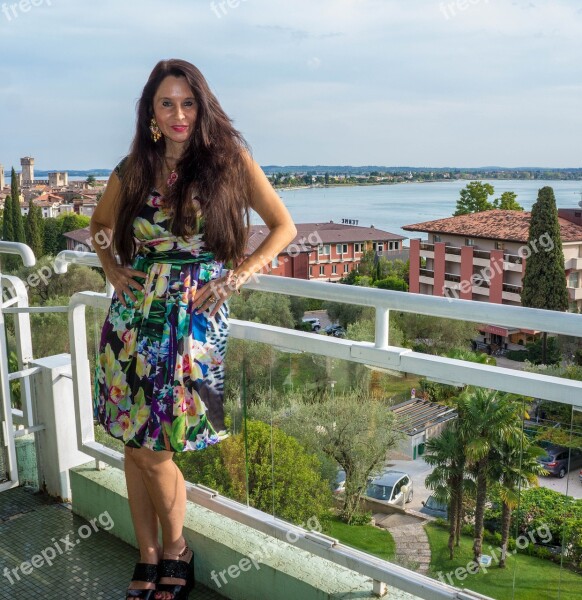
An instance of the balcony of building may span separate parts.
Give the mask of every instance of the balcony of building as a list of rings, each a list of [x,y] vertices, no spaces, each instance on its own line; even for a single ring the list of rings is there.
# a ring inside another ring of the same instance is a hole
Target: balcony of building
[[[198,586],[191,597],[257,600],[365,599],[383,596],[402,600],[427,599],[518,598],[531,584],[516,559],[498,581],[495,594],[478,594],[482,572],[473,579],[462,566],[441,574],[433,565],[444,564],[422,532],[426,522],[414,510],[376,503],[376,522],[390,521],[397,551],[389,558],[370,553],[321,527],[317,519],[284,518],[277,505],[277,472],[294,477],[300,465],[289,463],[273,439],[281,415],[292,416],[297,408],[282,391],[308,395],[312,405],[324,388],[339,394],[340,385],[355,385],[371,373],[370,380],[402,374],[457,386],[472,385],[561,404],[572,419],[563,426],[572,436],[576,410],[582,409],[582,382],[416,352],[390,343],[389,315],[394,311],[480,323],[491,321],[507,327],[534,329],[582,338],[582,318],[577,315],[387,291],[262,275],[245,285],[247,289],[370,307],[376,312],[373,342],[339,338],[231,318],[231,336],[245,368],[230,375],[243,383],[227,404],[233,432],[241,436],[242,424],[258,419],[268,424],[272,433],[261,452],[270,458],[272,504],[258,506],[248,474],[252,468],[251,448],[243,441],[240,467],[242,494],[225,494],[195,482],[187,483],[189,501],[185,524],[187,539],[195,551]],[[0,598],[24,598],[36,594],[50,598],[122,598],[137,556],[123,477],[121,447],[95,427],[91,399],[92,377],[99,327],[111,300],[106,293],[80,292],[71,296],[68,306],[28,307],[25,283],[12,276],[2,276],[3,302],[0,312],[0,343],[2,407],[0,490],[0,576],[8,569],[0,588]],[[582,576],[575,576],[564,560],[536,590],[537,598],[573,599],[582,595]],[[31,318],[44,312],[62,319],[61,339],[55,339],[54,355],[36,357],[31,343]],[[264,404],[249,404],[246,388],[259,361],[268,367]],[[55,264],[54,278],[72,261],[98,266],[96,257],[65,252]],[[0,252],[20,253],[31,265],[35,258],[24,248],[0,241]],[[17,364],[9,372],[5,328],[8,324]],[[31,495],[21,484],[35,481],[48,495]],[[10,387],[19,381],[20,404],[16,408]],[[362,443],[374,431],[372,422],[362,432]],[[535,571],[535,560],[527,568]]]

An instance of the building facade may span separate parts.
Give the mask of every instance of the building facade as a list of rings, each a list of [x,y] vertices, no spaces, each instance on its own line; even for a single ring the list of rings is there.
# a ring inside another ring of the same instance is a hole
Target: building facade
[[[5,174],[3,165],[0,164],[0,191],[2,191],[4,189],[5,185]]]
[[[428,234],[428,240],[410,239],[409,292],[521,306],[522,283],[528,258],[534,253],[546,251],[554,246],[548,234],[528,244],[529,225],[531,213],[523,211],[490,210],[482,212],[404,226],[405,230]],[[569,298],[569,311],[582,311],[582,208],[578,211],[559,210],[559,218],[564,258],[564,273],[567,283]],[[522,344],[530,340],[534,333],[489,325],[483,330],[487,334],[483,342],[501,345],[510,342]]]
[[[272,261],[261,271],[276,275],[326,281],[338,281],[358,266],[365,251],[372,250],[388,258],[403,258],[407,255],[403,250],[404,237],[372,227],[363,227],[330,221],[325,223],[296,223],[297,234],[293,241]],[[267,236],[269,231],[266,226],[254,225],[251,229],[246,254],[249,255],[257,249]]]
[[[66,187],[69,185],[68,178],[68,172],[49,172],[48,177],[48,183],[50,187]]]

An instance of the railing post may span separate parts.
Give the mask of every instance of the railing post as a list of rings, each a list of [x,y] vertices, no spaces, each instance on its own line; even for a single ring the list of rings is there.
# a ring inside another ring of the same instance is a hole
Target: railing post
[[[376,307],[375,336],[375,347],[379,349],[384,349],[388,347],[389,343],[389,309],[382,307]]]
[[[387,593],[388,589],[386,584],[377,580],[373,580],[373,594],[379,597],[384,597]]]
[[[37,459],[39,466],[39,482],[41,489],[43,485],[48,494],[66,500],[71,499],[71,491],[69,475],[69,469],[88,462],[93,458],[78,450],[77,439],[75,435],[76,425],[71,363],[71,357],[67,354],[61,354],[32,361],[32,365],[40,367],[41,371],[32,376],[32,400],[35,422],[44,423],[44,430],[37,432]]]

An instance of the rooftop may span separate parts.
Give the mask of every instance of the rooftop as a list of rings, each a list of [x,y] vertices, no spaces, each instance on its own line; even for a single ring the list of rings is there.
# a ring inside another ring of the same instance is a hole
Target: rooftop
[[[531,213],[526,211],[515,211],[495,209],[466,215],[455,216],[447,218],[403,226],[402,229],[409,231],[450,234],[459,236],[500,240],[527,243]],[[562,242],[573,242],[582,241],[582,227],[575,224],[563,218],[559,218]]]
[[[400,241],[407,238],[396,234],[376,228],[372,225],[368,227],[338,223],[330,221],[319,223],[315,222],[305,223],[296,223],[297,235],[288,247],[282,252],[289,252],[291,248],[297,250],[297,246],[306,251],[319,244],[377,241]],[[268,234],[268,228],[264,225],[251,225],[247,250],[252,252],[261,244]]]
[[[456,411],[450,407],[427,400],[413,398],[390,408],[404,424],[404,432],[410,435],[414,435],[436,424],[444,422],[457,417]]]

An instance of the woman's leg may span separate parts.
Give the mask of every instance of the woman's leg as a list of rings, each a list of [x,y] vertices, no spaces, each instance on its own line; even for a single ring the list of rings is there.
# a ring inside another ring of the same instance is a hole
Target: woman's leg
[[[186,492],[184,479],[181,472],[172,459],[173,453],[169,451],[152,451],[146,448],[140,448],[132,452],[133,459],[139,469],[153,505],[161,523],[164,553],[168,554],[167,558],[174,558],[184,549],[185,541],[182,534],[186,508]],[[184,580],[169,578],[163,578],[159,583],[169,583],[184,584]],[[171,600],[172,596],[166,592],[161,592],[155,597],[166,600]],[[189,562],[192,552],[188,552],[181,560]]]
[[[125,446],[125,461],[124,465],[128,496],[133,524],[140,552],[140,562],[151,564],[158,564],[161,554],[158,541],[158,519],[154,505],[151,500],[143,479],[142,473],[133,458],[136,449]],[[133,581],[130,585],[130,589],[154,589],[155,584],[144,582]]]

